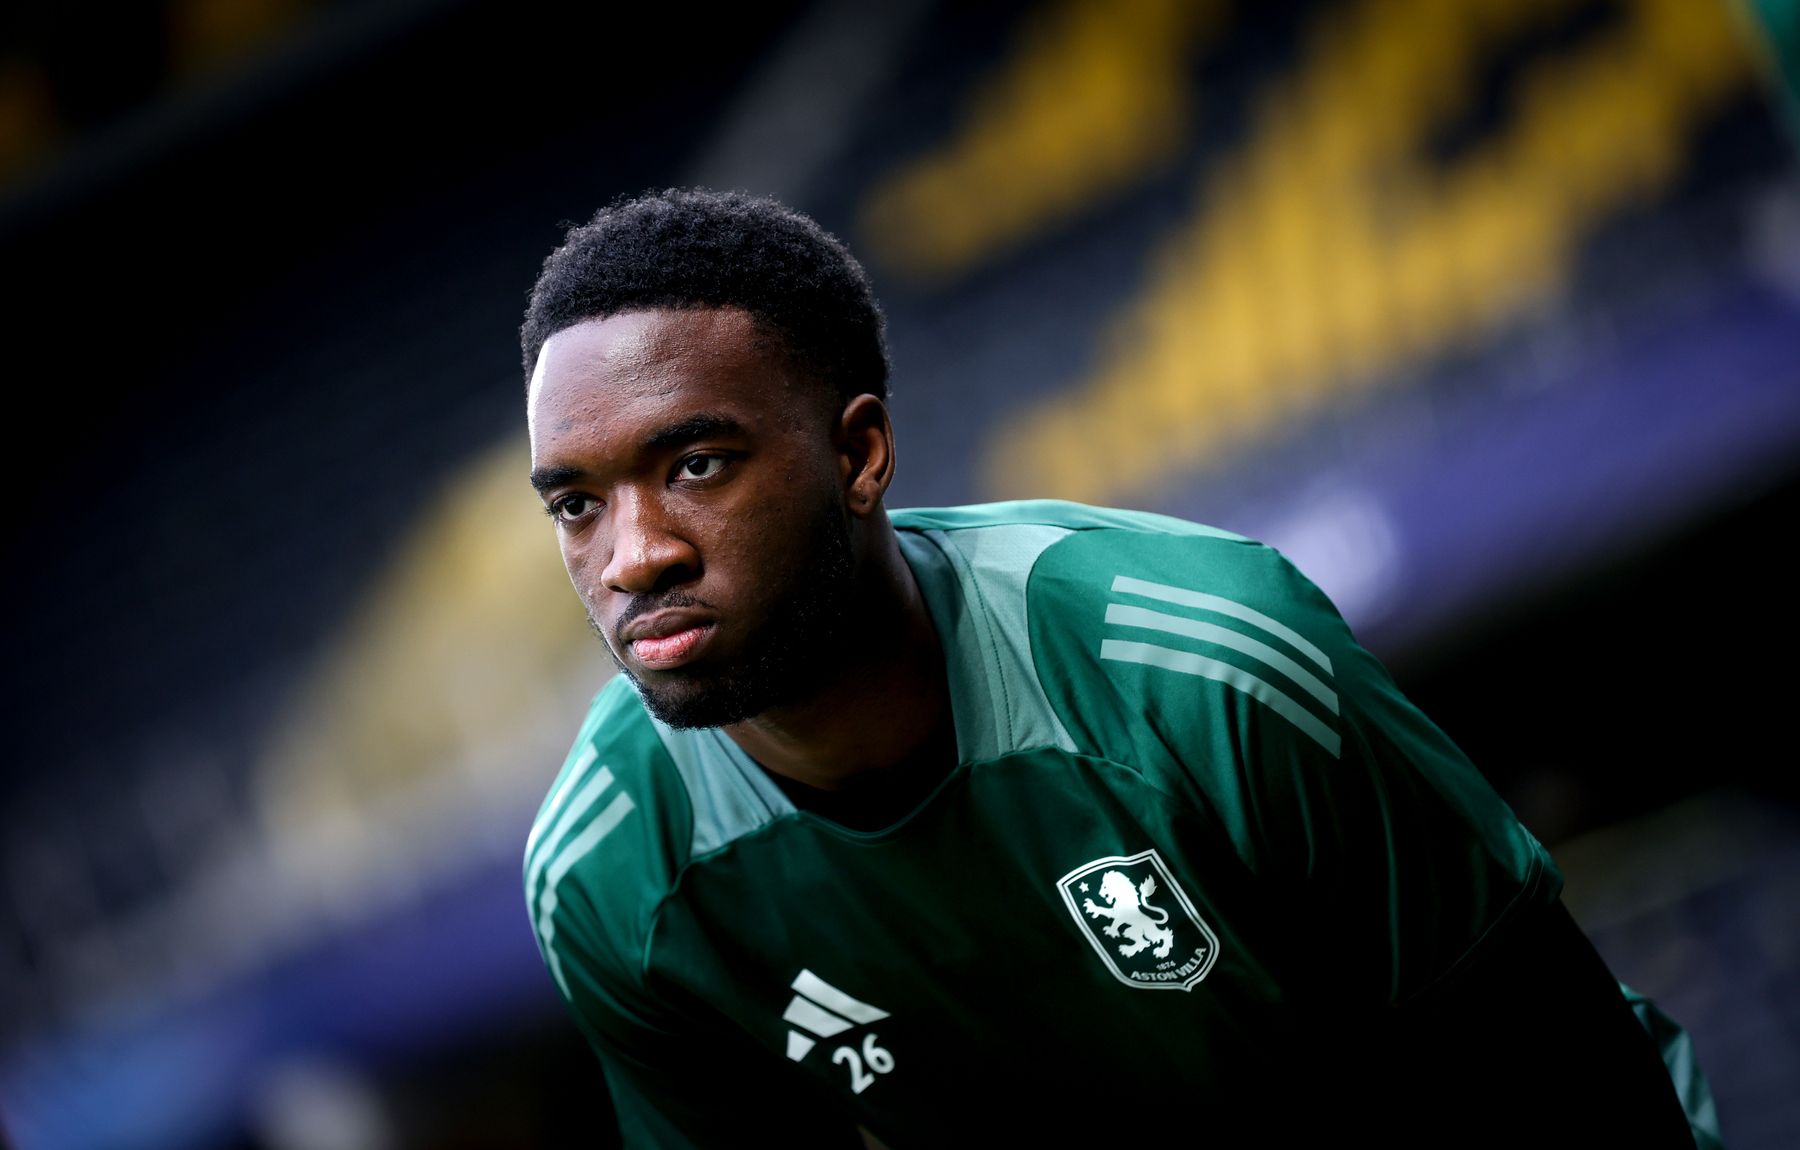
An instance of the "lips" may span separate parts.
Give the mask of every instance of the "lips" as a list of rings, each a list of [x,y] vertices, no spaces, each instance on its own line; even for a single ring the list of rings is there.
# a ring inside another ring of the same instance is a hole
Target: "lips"
[[[680,666],[695,657],[704,643],[715,630],[715,623],[690,612],[678,610],[659,612],[635,621],[625,629],[623,637],[636,660],[650,670],[665,670]]]
[[[630,648],[639,662],[653,669],[668,669],[686,662],[712,631],[712,625],[708,624],[683,629],[665,637],[647,637],[631,641]]]

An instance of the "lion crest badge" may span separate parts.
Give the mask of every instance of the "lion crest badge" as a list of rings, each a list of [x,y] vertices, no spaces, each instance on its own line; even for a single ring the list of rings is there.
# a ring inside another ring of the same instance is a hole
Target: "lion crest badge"
[[[1150,849],[1131,856],[1111,856],[1091,861],[1066,874],[1057,884],[1066,906],[1110,971],[1123,983],[1138,988],[1189,990],[1206,976],[1217,958],[1218,938],[1198,913],[1156,850]]]

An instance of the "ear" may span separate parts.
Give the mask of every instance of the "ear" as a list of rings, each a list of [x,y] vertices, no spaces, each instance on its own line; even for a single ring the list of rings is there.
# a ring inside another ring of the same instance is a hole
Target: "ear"
[[[872,394],[862,394],[849,401],[840,414],[837,431],[839,469],[848,508],[853,515],[863,518],[877,509],[894,475],[895,459],[891,424],[884,402]]]

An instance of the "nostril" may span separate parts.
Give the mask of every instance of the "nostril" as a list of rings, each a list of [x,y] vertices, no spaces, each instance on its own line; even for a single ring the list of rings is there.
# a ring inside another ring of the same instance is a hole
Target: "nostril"
[[[692,548],[677,535],[646,533],[618,542],[601,575],[601,581],[609,590],[639,594],[687,582],[698,573],[698,557]]]

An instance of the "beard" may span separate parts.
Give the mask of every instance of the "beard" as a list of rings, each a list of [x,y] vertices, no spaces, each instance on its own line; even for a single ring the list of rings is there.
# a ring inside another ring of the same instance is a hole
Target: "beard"
[[[590,612],[589,623],[654,718],[675,729],[719,727],[749,719],[776,706],[804,699],[832,674],[839,661],[835,656],[846,632],[855,586],[855,566],[848,525],[836,506],[826,506],[807,536],[811,546],[779,577],[785,585],[775,600],[776,607],[742,652],[728,662],[692,672],[684,668],[662,674],[656,683],[646,682],[619,658]],[[699,605],[699,601],[677,590],[628,611],[619,624],[650,609]]]

